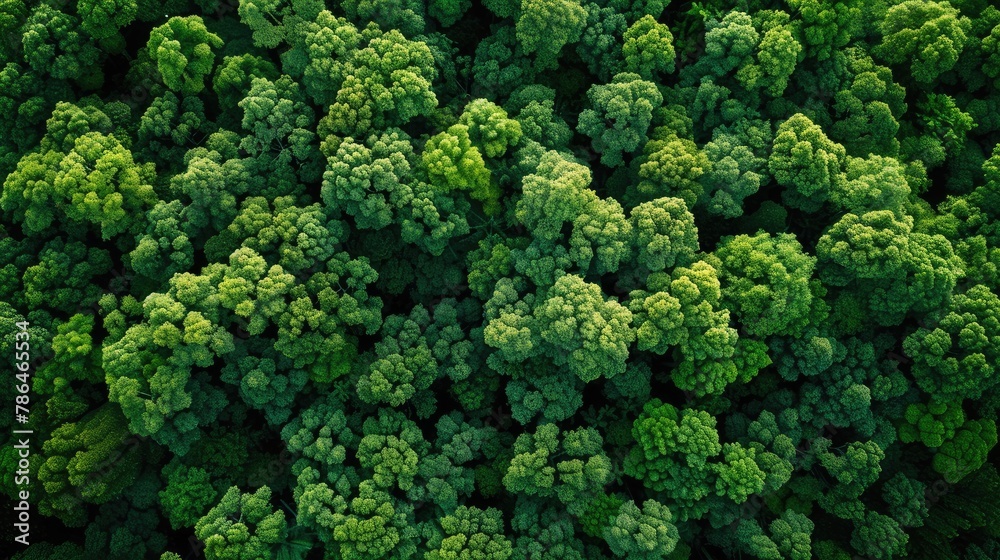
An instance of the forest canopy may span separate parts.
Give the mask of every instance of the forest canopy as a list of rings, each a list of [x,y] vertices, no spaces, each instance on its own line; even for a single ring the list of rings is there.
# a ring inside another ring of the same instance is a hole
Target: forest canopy
[[[668,560],[734,558],[769,560],[994,560],[1000,557],[1000,484],[997,422],[1000,386],[1000,10],[984,0],[342,0],[0,0],[0,338],[9,381],[0,384],[4,407],[23,407],[0,417],[0,494],[30,506],[30,532],[5,524],[5,546],[17,560],[254,559],[309,560]]]

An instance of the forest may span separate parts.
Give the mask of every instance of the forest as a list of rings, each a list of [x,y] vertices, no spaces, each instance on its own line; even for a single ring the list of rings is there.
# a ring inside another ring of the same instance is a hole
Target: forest
[[[1000,556],[1000,448],[1000,8],[978,0],[0,0],[0,402],[0,487],[5,511],[2,556],[22,560],[893,560],[997,560]]]

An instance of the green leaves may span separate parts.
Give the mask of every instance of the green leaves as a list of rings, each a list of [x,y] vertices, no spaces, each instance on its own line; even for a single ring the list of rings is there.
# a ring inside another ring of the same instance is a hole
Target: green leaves
[[[675,63],[675,54],[672,34],[667,26],[656,22],[654,18],[649,15],[645,15],[630,26],[624,34],[624,45],[622,50],[626,65],[627,71],[637,73],[644,79],[653,79],[658,73],[669,74],[674,71]]]
[[[970,19],[959,15],[959,11],[948,3],[923,0],[909,0],[891,7],[880,24],[883,40],[875,51],[890,63],[897,64],[910,60],[910,70],[913,78],[919,82],[932,82],[941,74],[951,69],[956,63],[965,46],[970,28]]]
[[[698,235],[693,216],[682,199],[665,197],[640,204],[631,210],[630,219],[635,237],[635,245],[638,250],[637,261],[651,271],[656,272],[679,265],[689,264],[693,260],[698,247]]]
[[[511,555],[511,543],[504,535],[504,526],[501,512],[493,507],[482,510],[475,507],[459,506],[452,515],[444,516],[440,521],[442,528],[447,536],[441,542],[439,547],[430,551],[427,555],[427,560],[457,560],[461,558],[475,558],[483,560],[507,560]]]
[[[136,16],[138,8],[134,0],[120,0],[112,2],[106,2],[94,0],[79,0],[77,4],[77,10],[81,17],[81,28],[85,30],[96,39],[107,39],[117,34],[118,29],[124,27],[133,21]]]
[[[597,431],[592,428],[582,429],[564,432],[559,443],[559,429],[553,424],[543,424],[532,434],[524,434],[518,437],[513,448],[514,454],[502,482],[510,492],[542,497],[556,496],[570,513],[581,514],[587,506],[587,502],[611,479],[611,462],[601,449],[603,440]]]
[[[106,404],[77,422],[67,423],[54,430],[42,447],[44,461],[38,469],[38,478],[45,490],[38,507],[43,514],[59,517],[69,526],[78,527],[85,524],[87,519],[82,502],[101,504],[118,497],[135,480],[141,466],[142,443],[130,436],[125,419],[116,405]]]
[[[0,1],[0,333],[15,380],[4,394],[26,409],[41,448],[26,464],[14,446],[0,450],[5,471],[27,471],[30,484],[4,478],[0,492],[17,501],[22,486],[37,498],[38,514],[72,528],[66,544],[39,543],[14,558],[184,557],[166,532],[191,533],[208,559],[586,560],[715,557],[790,560],[935,556],[946,560],[994,558],[1000,482],[993,465],[1000,385],[1000,156],[1000,11],[981,1],[904,0],[876,3],[792,0],[777,3],[647,0],[392,0],[166,0]]]
[[[679,533],[676,527],[670,523],[673,518],[668,508],[654,500],[645,500],[641,509],[631,500],[621,506],[610,525],[604,529],[603,534],[611,550],[619,557],[647,559],[651,560],[665,557],[673,551],[679,541]]]
[[[646,132],[651,122],[653,111],[659,107],[663,100],[662,96],[653,83],[642,79],[640,75],[632,73],[620,73],[615,76],[609,85],[593,85],[587,93],[593,108],[584,110],[580,115],[577,130],[593,139],[594,150],[602,155],[601,160],[603,164],[613,167],[623,164],[623,153],[631,153],[646,141]]]
[[[333,103],[320,126],[337,133],[359,135],[375,128],[403,124],[418,116],[427,114],[437,106],[437,99],[430,86],[437,74],[432,53],[425,43],[406,39],[399,31],[391,30],[370,40],[367,46],[350,52],[350,56],[339,72],[342,78]]]
[[[429,139],[422,155],[422,160],[432,184],[439,189],[445,192],[455,189],[470,191],[471,197],[482,202],[485,214],[492,215],[499,211],[499,188],[491,182],[490,172],[486,167],[478,148],[472,145],[468,126],[461,124],[455,124],[447,130]]]
[[[940,401],[952,399],[977,398],[996,383],[994,372],[1000,350],[1000,299],[983,285],[978,285],[954,297],[950,306],[934,315],[936,327],[932,329],[922,328],[908,337],[904,342],[904,350],[915,359],[914,375],[919,385]]]
[[[625,462],[625,473],[642,481],[645,486],[657,492],[664,492],[677,507],[674,511],[680,520],[699,517],[707,511],[707,505],[702,501],[709,495],[714,472],[707,460],[716,456],[722,451],[714,417],[703,411],[688,409],[682,411],[657,399],[653,399],[644,405],[643,412],[633,425],[632,435],[638,445],[633,447]]]
[[[106,135],[96,131],[85,133],[72,139],[65,152],[53,150],[28,154],[19,162],[16,170],[6,178],[0,201],[0,207],[18,217],[26,233],[36,234],[45,231],[58,219],[67,219],[82,226],[95,225],[106,240],[141,226],[132,216],[153,206],[156,196],[149,182],[151,168],[137,165],[131,152],[114,135]]]
[[[579,276],[567,275],[559,278],[534,314],[540,326],[540,336],[546,345],[545,353],[551,357],[556,365],[566,364],[569,370],[586,382],[601,376],[611,377],[624,371],[629,345],[635,337],[630,327],[631,313],[615,301],[605,301],[598,286],[585,283]]]
[[[956,483],[968,475],[976,471],[984,464],[989,453],[997,444],[998,440],[996,423],[992,418],[981,420],[969,420],[956,432],[954,437],[944,442],[934,456],[932,465],[935,471],[942,474],[947,482]]]
[[[576,0],[523,0],[516,24],[517,39],[526,53],[536,53],[536,65],[539,70],[556,68],[560,52],[564,45],[576,42],[579,38],[586,21],[586,12]]]
[[[269,487],[263,486],[253,493],[241,493],[238,487],[230,487],[219,503],[197,522],[195,529],[196,536],[205,543],[206,558],[213,559],[239,558],[248,556],[261,557],[270,557],[275,548],[286,540],[288,532],[287,524],[283,511],[271,509],[270,502],[272,493]]]
[[[789,234],[773,237],[764,232],[753,236],[724,237],[713,255],[720,260],[720,278],[724,305],[734,313],[750,335],[762,337],[778,334],[795,335],[816,319],[811,316],[814,306],[819,304],[813,302],[814,292],[822,289],[812,277],[816,259],[805,254],[796,238]]]
[[[171,90],[187,94],[200,92],[205,88],[204,78],[212,72],[215,56],[212,50],[222,47],[223,41],[219,36],[208,31],[202,19],[197,16],[174,16],[164,24],[152,30],[147,47],[151,60],[156,64],[164,84]]]
[[[842,146],[829,140],[821,128],[804,115],[796,114],[779,126],[775,136],[769,161],[769,168],[776,181],[787,189],[783,194],[783,199],[787,205],[811,212],[817,211],[826,200],[830,191],[842,180],[842,168],[846,154]]]

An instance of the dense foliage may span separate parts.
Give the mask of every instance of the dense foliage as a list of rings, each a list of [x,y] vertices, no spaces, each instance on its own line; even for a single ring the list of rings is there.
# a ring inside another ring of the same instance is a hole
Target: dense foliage
[[[983,560],[1000,558],[1000,487],[997,415],[1000,403],[1000,10],[981,0],[705,0],[0,0],[0,341],[12,372],[15,342],[31,335],[29,487],[15,483],[14,417],[2,415],[2,494],[31,490],[32,542],[16,559],[557,560],[725,558]],[[15,382],[0,383],[4,406],[15,402]]]

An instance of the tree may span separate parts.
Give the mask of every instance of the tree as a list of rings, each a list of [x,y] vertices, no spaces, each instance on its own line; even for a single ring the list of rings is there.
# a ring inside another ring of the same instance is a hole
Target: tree
[[[760,41],[760,33],[754,28],[752,19],[749,14],[741,11],[731,11],[721,18],[713,18],[705,23],[705,32],[706,56],[697,62],[697,69],[693,68],[684,74],[691,77],[698,75],[718,79],[741,67],[749,60]]]
[[[621,36],[626,29],[627,23],[625,17],[610,7],[603,7],[589,3],[584,6],[586,13],[586,23],[575,53],[585,62],[590,73],[597,76],[601,81],[607,81],[623,69]]]
[[[868,286],[854,295],[862,306],[875,313],[869,320],[883,325],[898,324],[909,311],[928,312],[947,302],[961,272],[961,263],[947,239],[942,236],[912,232],[912,218],[908,216],[900,218],[887,209],[858,215],[848,213],[827,229],[817,244],[817,253],[820,279],[828,286]]]
[[[830,194],[830,202],[848,212],[859,214],[877,210],[890,210],[898,215],[902,215],[910,190],[903,166],[894,158],[872,155],[867,158],[847,157],[843,180],[837,184]]]
[[[555,111],[555,90],[541,85],[533,84],[520,87],[512,93],[505,107],[512,115],[516,112],[515,119],[520,125],[523,134],[523,138],[535,141],[547,148],[556,149],[567,145],[572,134],[569,127]],[[526,145],[527,141],[521,144]]]
[[[723,448],[719,440],[715,418],[706,412],[692,409],[680,410],[655,398],[643,405],[643,411],[633,424],[632,435],[638,445],[633,446],[625,462],[625,473],[638,479],[651,490],[664,493],[670,500],[667,504],[680,521],[700,518],[708,509],[704,499],[710,494],[714,476],[712,465],[707,461],[721,454]]]
[[[138,10],[136,3],[132,0],[122,0],[114,2],[108,4],[91,0],[81,0],[77,5],[77,11],[81,18],[80,27],[96,39],[110,39],[116,35],[119,29],[123,28],[134,20]]]
[[[463,124],[455,124],[447,130],[429,139],[422,155],[422,160],[432,184],[438,189],[445,192],[455,189],[470,191],[470,196],[483,203],[483,211],[488,215],[496,214],[500,209],[499,199],[500,193],[498,187],[493,181],[478,148],[472,144],[469,127]]]
[[[6,178],[0,201],[0,207],[11,213],[26,233],[39,233],[49,229],[57,218],[65,218],[76,224],[97,226],[103,238],[107,240],[131,230],[135,232],[142,223],[132,216],[152,207],[156,199],[155,192],[149,183],[152,178],[152,167],[136,165],[131,151],[114,136],[92,131],[75,138],[65,152],[53,150],[29,153],[18,162],[18,168]]]
[[[442,540],[440,546],[427,553],[427,560],[455,560],[467,558],[475,558],[485,560],[507,560],[512,554],[510,541],[503,535],[503,519],[499,510],[492,508],[483,510],[473,507],[460,506],[451,514],[444,517],[440,520],[442,528],[447,536]]]
[[[515,206],[515,215],[536,237],[550,241],[558,239],[564,223],[571,222],[583,213],[585,206],[595,198],[595,194],[587,188],[591,181],[591,174],[588,168],[578,163],[570,161],[553,151],[548,151],[542,156],[534,173],[526,175],[521,182],[524,194]]]
[[[605,300],[598,285],[587,283],[576,275],[564,275],[558,279],[534,313],[543,345],[543,351],[557,365],[566,365],[570,371],[587,383],[601,376],[611,377],[624,371],[629,347],[635,336],[631,328],[631,312],[616,301]]]
[[[970,114],[962,111],[955,103],[954,99],[948,95],[931,93],[927,95],[926,99],[917,104],[917,108],[920,112],[920,121],[927,134],[941,144],[950,156],[964,150],[968,132],[977,126]]]
[[[24,266],[21,281],[25,302],[32,307],[58,309],[73,312],[81,305],[92,305],[97,302],[101,295],[101,289],[94,284],[95,279],[107,274],[112,268],[108,252],[97,248],[87,248],[84,243],[77,241],[65,242],[60,238],[56,238],[42,246],[38,252],[37,263],[29,266]]]
[[[358,395],[363,401],[375,404],[384,403],[397,408],[427,391],[435,380],[446,375],[455,380],[460,380],[469,376],[471,372],[466,362],[472,350],[472,344],[463,333],[460,318],[465,310],[457,308],[455,300],[448,299],[441,302],[433,310],[433,315],[421,305],[417,305],[408,316],[396,315],[385,318],[381,331],[383,338],[376,346],[374,360],[361,375],[357,382]]]
[[[996,423],[991,418],[982,420],[968,420],[955,432],[955,436],[943,443],[934,456],[932,465],[935,471],[943,475],[946,481],[950,483],[956,483],[977,470],[984,464],[989,453],[998,442]]]
[[[517,120],[509,118],[507,112],[501,107],[490,101],[481,98],[472,100],[464,109],[460,118],[460,123],[468,127],[468,134],[474,145],[488,158],[497,158],[504,155],[509,148],[517,146],[522,136],[522,124]]]
[[[875,559],[889,559],[905,553],[908,536],[894,519],[876,512],[870,511],[865,514],[864,520],[856,523],[854,531],[852,532],[851,545],[859,552]]]
[[[342,5],[344,11],[349,19],[359,22],[373,21],[384,29],[397,29],[404,35],[410,37],[422,33],[425,28],[425,22],[424,3],[412,0],[347,0]]]
[[[663,271],[676,265],[688,265],[693,261],[698,248],[698,234],[694,218],[683,201],[678,198],[664,197],[640,204],[631,210],[630,219],[635,236],[635,245],[638,251],[637,261],[653,272]]]
[[[719,260],[719,266],[723,305],[731,310],[751,336],[765,337],[777,334],[795,335],[815,320],[812,316],[816,307],[823,308],[814,298],[822,288],[812,275],[816,260],[805,254],[795,235],[785,234],[773,237],[765,232],[752,236],[723,237],[713,254]]]
[[[648,559],[657,559],[666,558],[675,548],[679,540],[678,528],[671,524],[672,514],[667,507],[654,500],[645,500],[641,509],[631,500],[622,505],[609,526],[604,529],[603,534],[612,552],[621,557]]]
[[[301,161],[320,155],[314,145],[315,133],[311,131],[314,121],[314,115],[298,85],[288,76],[284,75],[273,82],[266,78],[253,78],[248,93],[238,104],[243,111],[242,127],[251,134],[240,141],[240,147],[253,155],[272,152],[277,152],[282,159],[290,160],[292,156]]]
[[[640,75],[632,73],[621,73],[616,75],[610,84],[592,86],[587,94],[593,108],[584,110],[580,115],[577,130],[593,139],[594,150],[601,154],[601,163],[614,167],[622,164],[624,154],[633,152],[647,141],[646,132],[651,122],[653,111],[659,107],[663,100],[662,96],[653,83],[642,79]]]
[[[835,117],[829,132],[833,139],[843,144],[851,156],[863,157],[871,153],[882,155],[894,155],[898,151],[900,142],[896,137],[900,127],[899,120],[907,107],[904,101],[906,90],[893,80],[893,72],[889,68],[876,64],[868,53],[860,49],[848,48],[843,51],[833,53],[833,59],[842,69],[844,75],[835,97],[833,108]]]
[[[208,31],[202,19],[198,16],[176,17],[171,18],[164,24],[152,30],[146,48],[151,59],[156,65],[164,84],[172,91],[188,94],[197,94],[205,88],[204,78],[210,74],[214,65],[215,55],[212,50],[223,47],[223,41],[219,36]]]
[[[238,558],[250,556],[257,557],[267,557],[287,538],[288,530],[283,511],[271,509],[270,503],[272,492],[268,486],[263,486],[253,493],[241,493],[238,487],[229,488],[217,505],[198,521],[195,527],[195,533],[199,540],[205,543],[205,555],[210,559]]]
[[[160,501],[173,529],[179,529],[185,527],[193,527],[208,511],[209,507],[216,503],[217,493],[211,482],[211,478],[208,472],[201,468],[179,465],[167,474],[167,485],[159,494]]]
[[[406,39],[398,30],[392,30],[371,39],[365,47],[349,52],[350,56],[336,74],[343,77],[328,112],[320,124],[320,129],[348,135],[361,136],[388,126],[404,124],[415,117],[427,114],[437,105],[437,99],[430,85],[436,76],[433,55],[425,43]]]
[[[537,415],[542,421],[553,422],[563,421],[573,416],[583,404],[582,394],[584,382],[575,376],[563,376],[553,373],[547,373],[543,375],[528,375],[527,371],[550,366],[545,360],[537,359],[528,362],[523,373],[518,373],[516,378],[508,382],[505,390],[511,409],[511,417],[520,424],[529,425]]]
[[[516,23],[516,36],[526,54],[536,53],[535,65],[539,71],[555,68],[560,52],[564,45],[576,42],[579,38],[586,21],[586,12],[576,0],[525,0],[522,4]]]
[[[898,429],[900,440],[906,443],[920,441],[929,448],[938,448],[946,441],[954,437],[956,429],[962,426],[965,421],[965,416],[960,402],[940,402],[932,401],[926,404],[922,403],[911,404],[907,407],[904,417],[905,423],[899,425]]]
[[[758,370],[748,362],[743,369],[737,366],[738,350],[749,350],[746,345],[738,346],[739,335],[730,325],[729,311],[720,305],[722,294],[717,270],[705,261],[698,261],[687,267],[676,267],[671,274],[653,273],[647,278],[645,289],[632,291],[627,302],[635,320],[638,349],[663,354],[675,347],[680,362],[670,375],[677,387],[700,395],[721,393],[727,385],[739,377],[748,381]]]
[[[667,26],[657,22],[652,16],[646,15],[630,25],[628,29],[623,36],[624,41],[623,54],[627,71],[638,74],[644,79],[653,79],[658,73],[667,74],[674,72],[675,62],[675,53],[673,43],[673,36]]]
[[[309,379],[308,371],[291,367],[290,360],[268,348],[262,352],[265,358],[247,354],[242,346],[222,370],[221,381],[238,386],[240,395],[246,404],[254,409],[263,410],[265,417],[270,424],[277,425],[286,421],[291,414],[290,407],[298,393],[304,388]]]
[[[476,49],[473,69],[474,83],[482,91],[497,95],[507,95],[527,83],[533,82],[537,72],[528,56],[529,52],[521,45],[515,27],[507,25],[500,28],[497,32],[480,42]]]
[[[1000,299],[983,285],[977,285],[962,294],[955,295],[948,307],[935,313],[932,319],[934,328],[922,328],[908,337],[904,342],[904,349],[914,360],[913,372],[918,384],[938,402],[968,398],[977,398],[996,383],[993,364],[997,363],[1000,346]]]
[[[102,356],[111,401],[119,404],[129,422],[129,428],[138,435],[149,436],[183,455],[200,436],[198,426],[208,425],[216,419],[226,400],[222,392],[207,383],[207,375],[197,369],[211,366],[216,358],[234,350],[232,335],[211,319],[217,319],[217,292],[208,277],[183,274],[170,279],[171,291],[149,296],[142,305],[143,322],[128,328],[120,339],[108,343]]]
[[[842,146],[830,140],[819,126],[815,124],[806,116],[799,113],[782,123],[777,129],[768,166],[778,184],[787,188],[782,195],[786,205],[798,208],[806,212],[814,212],[819,210],[837,184],[843,180],[842,174],[846,152]]]
[[[836,55],[837,50],[848,44],[854,36],[858,35],[863,17],[863,7],[853,2],[827,2],[820,0],[789,0],[788,5],[801,16],[800,32],[803,36],[809,54],[820,60]]]
[[[709,213],[727,218],[734,218],[743,215],[743,203],[746,198],[756,193],[763,186],[770,182],[771,176],[769,172],[767,155],[772,143],[772,130],[769,122],[758,120],[754,121],[744,120],[732,126],[723,126],[713,129],[712,140],[704,146],[704,153],[707,158],[705,173],[699,178],[708,201],[707,209]]]
[[[566,515],[563,508],[538,499],[521,497],[516,501],[511,522],[511,529],[516,537],[513,543],[513,551],[512,560],[527,560],[544,557],[565,558],[569,560],[580,560],[596,557],[585,553],[584,544],[575,536],[573,519]]]
[[[969,18],[959,15],[959,11],[947,2],[936,2],[928,0],[910,0],[890,7],[880,25],[880,30],[883,35],[883,42],[874,51],[892,64],[899,64],[911,59],[910,70],[912,77],[919,82],[932,82],[941,74],[951,69],[956,63],[966,44],[971,24]]]
[[[449,27],[457,22],[471,6],[471,0],[432,0],[428,5],[428,14],[436,19],[443,27]]]
[[[917,527],[922,526],[929,513],[926,496],[927,486],[919,481],[911,478],[902,473],[897,473],[883,485],[883,498],[889,506],[889,514],[903,527]]]
[[[514,442],[513,449],[514,454],[502,482],[509,492],[541,497],[557,497],[571,514],[582,514],[589,500],[611,479],[611,461],[602,450],[603,439],[595,429],[589,428],[563,432],[559,441],[559,430],[555,424],[541,424],[533,434],[523,434]]]
[[[331,145],[321,192],[323,200],[333,215],[343,211],[354,218],[357,227],[364,229],[383,229],[398,219],[398,214],[412,198],[413,194],[408,182],[415,158],[409,137],[399,129],[387,131],[379,135],[370,135],[363,143],[348,137],[338,142],[335,149]]]
[[[723,463],[716,465],[717,477],[715,481],[716,495],[724,496],[737,503],[744,503],[749,496],[762,490],[765,482],[765,474],[760,468],[755,460],[756,452],[754,448],[745,448],[738,444],[726,443],[722,445]]]
[[[705,192],[698,179],[712,170],[711,163],[706,154],[690,139],[680,137],[667,127],[655,128],[652,137],[643,148],[643,156],[635,160],[638,165],[638,176],[640,180],[626,191],[626,199],[641,202],[666,196],[683,199],[689,209],[693,209]]]
[[[66,423],[55,429],[43,445],[42,450],[45,460],[38,469],[38,479],[45,491],[38,507],[42,514],[59,517],[70,527],[84,526],[87,519],[82,503],[103,504],[119,496],[135,479],[140,470],[143,445],[135,440],[130,440],[125,419],[115,404],[105,404],[76,422]]]
[[[829,450],[831,441],[824,437],[812,443],[812,448],[816,451],[819,462],[830,474],[834,481],[828,492],[819,499],[819,505],[829,512],[842,518],[860,521],[867,515],[859,497],[877,480],[881,471],[881,462],[885,457],[885,452],[873,441],[849,443],[842,455]]]
[[[80,21],[76,16],[59,10],[48,4],[42,4],[32,11],[20,30],[24,59],[30,67],[36,71],[48,74],[57,79],[74,80],[86,89],[96,89],[102,84],[104,77],[100,67],[102,52],[88,33],[81,32]]]
[[[212,80],[212,88],[217,97],[222,108],[229,109],[236,107],[250,89],[253,79],[262,78],[273,81],[280,77],[273,63],[255,55],[243,54],[236,56],[225,56],[217,67]],[[245,2],[240,7],[250,5]]]
[[[743,519],[739,521],[733,538],[735,542],[732,547],[762,559],[778,559],[804,560],[812,558],[812,550],[811,541],[814,524],[808,517],[791,510],[785,510],[780,517],[771,522],[768,533],[755,519]]]

